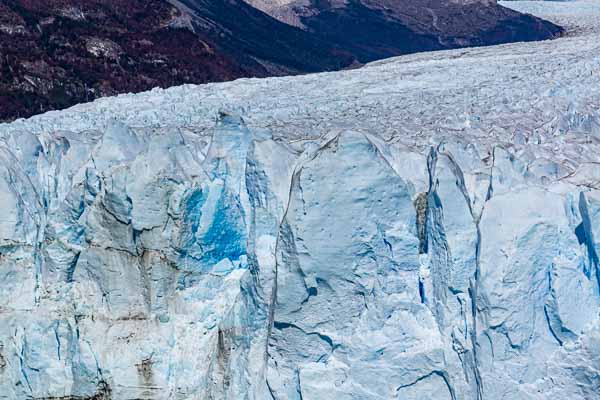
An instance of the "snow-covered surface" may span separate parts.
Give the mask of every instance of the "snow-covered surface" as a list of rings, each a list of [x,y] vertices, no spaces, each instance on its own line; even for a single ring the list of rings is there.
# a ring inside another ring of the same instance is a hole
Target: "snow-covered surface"
[[[600,1],[512,2],[504,5],[566,23],[571,34],[555,41],[419,54],[378,62],[357,70],[314,75],[183,87],[104,99],[0,127],[0,399],[53,398],[170,399],[475,399],[598,399],[600,391],[600,265],[600,31]]]
[[[572,1],[501,1],[500,4],[520,12],[527,13],[540,17],[559,24],[567,29],[568,36],[581,36],[587,33],[593,34],[600,32],[600,25],[598,22],[598,16],[600,12],[600,2],[593,0],[577,0],[575,6]]]

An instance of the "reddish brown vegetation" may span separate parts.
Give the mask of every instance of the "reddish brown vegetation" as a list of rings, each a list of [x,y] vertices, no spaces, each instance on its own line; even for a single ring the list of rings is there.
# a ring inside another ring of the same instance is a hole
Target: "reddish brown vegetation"
[[[190,30],[170,26],[180,15],[176,8],[161,0],[113,0],[109,2],[98,0],[4,0],[0,6],[0,120],[26,116],[117,93],[142,91],[157,86],[163,87],[190,82],[202,82],[228,80],[252,72],[243,70],[229,58],[217,51],[211,42]]]
[[[350,0],[341,7],[329,7],[328,1],[314,0],[309,16],[301,18],[306,31],[284,24],[250,6],[242,0],[178,0],[172,4],[166,0],[1,0],[0,5],[0,121],[29,116],[49,110],[63,108],[103,96],[182,84],[231,80],[239,77],[266,76],[323,71],[355,66],[381,58],[421,51],[551,38],[562,31],[553,24],[503,8],[495,4],[462,5],[454,1],[432,0]]]

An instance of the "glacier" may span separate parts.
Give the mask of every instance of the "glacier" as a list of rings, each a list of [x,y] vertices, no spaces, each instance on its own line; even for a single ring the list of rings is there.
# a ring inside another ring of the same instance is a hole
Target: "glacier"
[[[417,54],[376,62],[361,69],[296,77],[239,80],[231,83],[187,86],[104,99],[0,126],[0,399],[194,399],[303,400],[340,399],[491,400],[600,399],[600,23],[600,1],[578,0],[571,2],[508,2],[504,4],[566,25],[569,34],[559,40]]]

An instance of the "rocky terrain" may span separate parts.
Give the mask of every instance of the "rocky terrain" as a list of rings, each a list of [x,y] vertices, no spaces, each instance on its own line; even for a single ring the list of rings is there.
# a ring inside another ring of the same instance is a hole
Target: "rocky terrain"
[[[104,96],[183,84],[231,80],[244,76],[264,76],[337,69],[352,63],[342,55],[332,55],[331,50],[305,33],[275,20],[241,2],[210,2],[197,12],[203,18],[202,23],[184,7],[161,0],[112,0],[108,2],[96,0],[7,0],[0,3],[0,120],[8,120],[62,108]]]
[[[559,27],[527,14],[523,14],[502,6],[491,0],[472,0],[466,1],[446,0],[247,0],[252,4],[284,22],[331,39],[340,47],[350,52],[361,62],[367,62],[382,58],[428,50],[437,50],[461,47],[489,45],[520,41],[541,40],[559,35],[561,31]]]
[[[556,40],[416,54],[377,62],[355,70],[282,78],[250,79],[116,96],[0,126],[0,399],[251,399],[304,400],[341,399],[596,400],[600,391],[600,109],[600,2],[580,0],[567,3],[515,2],[510,7],[535,13],[569,27],[568,35]]]
[[[176,8],[160,0],[146,1],[46,1],[18,1],[6,0],[0,6],[0,120],[22,117],[91,100],[97,97],[144,90],[157,86],[164,87],[182,83],[232,79],[245,72],[232,60],[214,51],[214,44],[201,41],[189,30],[168,28],[177,18]]]
[[[453,11],[431,20],[425,4],[401,5],[414,13],[425,13],[428,17],[418,21],[418,28],[396,18],[386,16],[377,8],[366,8],[361,2],[345,7],[340,15],[324,10],[308,22],[312,29],[303,30],[279,21],[240,0],[217,1],[197,0],[110,0],[7,0],[0,2],[0,122],[63,108],[100,97],[190,83],[226,81],[242,77],[262,77],[335,70],[357,66],[364,62],[399,54],[452,47],[555,37],[561,29],[547,22],[505,10],[497,6],[478,5],[442,7]]]

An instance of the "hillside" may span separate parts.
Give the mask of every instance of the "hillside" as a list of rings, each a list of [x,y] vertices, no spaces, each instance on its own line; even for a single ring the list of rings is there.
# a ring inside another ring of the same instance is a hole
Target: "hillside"
[[[498,44],[511,42],[541,40],[555,37],[562,32],[558,26],[528,14],[523,14],[502,6],[493,1],[483,0],[462,1],[448,0],[318,0],[247,0],[252,4],[282,21],[327,38],[362,62],[367,62],[382,58],[423,51]]]
[[[28,116],[119,93],[138,92],[157,87],[165,88],[182,84],[227,81],[243,77],[259,77],[289,75],[356,67],[365,62],[401,54],[466,46],[493,44],[514,41],[553,38],[562,30],[550,23],[509,11],[494,4],[447,5],[436,1],[399,3],[351,2],[341,8],[326,8],[320,2],[318,12],[304,20],[304,29],[284,23],[239,0],[216,1],[202,0],[129,0],[5,0],[0,5],[0,122]]]
[[[228,2],[207,2],[208,6],[198,11],[203,18],[204,24],[164,0],[112,0],[108,2],[97,0],[5,0],[0,5],[0,121],[66,107],[100,97],[189,83],[224,81],[247,76],[265,76],[338,69],[350,63],[345,57],[333,54],[308,34],[274,20],[243,3]]]

